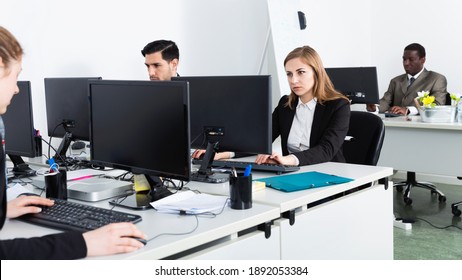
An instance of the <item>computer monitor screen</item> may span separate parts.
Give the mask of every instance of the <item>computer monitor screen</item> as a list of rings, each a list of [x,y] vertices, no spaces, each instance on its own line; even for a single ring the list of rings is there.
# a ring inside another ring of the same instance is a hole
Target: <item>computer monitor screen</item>
[[[100,80],[102,81],[91,81],[89,88],[91,125],[90,123],[91,161],[99,165],[131,171],[132,173],[149,175],[189,181],[191,168],[190,159],[189,108],[188,86],[186,82],[124,81]]]
[[[352,103],[371,104],[377,104],[379,100],[379,94],[376,67],[350,67],[348,68],[325,68],[328,75],[334,85],[335,89],[339,91],[349,98]]]
[[[7,109],[7,112],[2,116],[6,130],[5,137],[5,150],[6,154],[30,157],[35,157],[35,141],[31,95],[30,82],[28,81],[18,81],[19,94],[14,95],[10,104]]]
[[[59,78],[45,78],[45,92],[48,135],[51,137],[62,137],[63,139],[54,157],[57,162],[66,161],[66,153],[71,141],[80,140],[89,141],[89,114],[88,91],[88,81],[93,80],[102,79],[99,77],[61,77]]]
[[[102,79],[99,77],[64,77],[62,78],[44,78],[47,117],[48,135],[55,137],[63,137],[67,131],[70,131],[75,139],[89,141],[89,123],[88,80]]]
[[[223,134],[217,147],[218,151],[230,151],[248,153],[271,153],[272,149],[271,104],[271,85],[270,76],[198,76],[194,77],[177,77],[173,80],[189,81],[190,97],[191,127],[191,138],[195,141],[190,145],[194,148],[205,148],[205,133],[208,128],[223,128]]]
[[[35,134],[33,118],[33,114],[31,92],[31,86],[29,81],[18,81],[19,94],[14,95],[9,106],[8,107],[6,113],[2,116],[5,127],[5,151],[11,159],[15,166],[13,172],[17,175],[28,175],[31,171],[21,158],[21,156],[30,157],[35,157],[36,153]]]
[[[209,144],[213,141],[213,148],[217,151],[228,151],[257,154],[271,154],[272,148],[272,136],[271,115],[272,111],[271,92],[271,77],[266,75],[253,76],[211,76],[177,77],[173,80],[189,81],[191,121],[191,137],[194,142],[190,145],[194,148],[209,148]],[[208,170],[198,170],[210,173],[211,166],[202,166]],[[214,159],[204,158],[204,163]]]

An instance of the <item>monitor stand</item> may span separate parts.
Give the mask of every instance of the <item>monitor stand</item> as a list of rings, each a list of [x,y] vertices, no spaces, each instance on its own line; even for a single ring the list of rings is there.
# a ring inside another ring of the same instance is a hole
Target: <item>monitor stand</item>
[[[13,155],[9,155],[8,153],[8,155],[12,162],[14,166],[12,171],[15,177],[31,177],[36,175],[36,171],[30,168],[29,165],[24,162],[21,156]]]
[[[73,138],[73,136],[71,132],[66,132],[53,158],[54,158],[54,160],[57,164],[62,165],[62,164],[66,165],[67,161],[67,157],[66,154],[71,142],[72,142]]]
[[[150,186],[150,190],[143,192],[138,192],[132,195],[122,198],[111,200],[109,203],[112,205],[118,206],[134,210],[145,210],[153,208],[150,203],[158,200],[173,194],[163,184],[159,177],[147,175],[145,175],[148,182]]]
[[[214,173],[212,170],[212,165],[218,144],[218,140],[217,142],[208,142],[207,146],[206,151],[202,160],[199,170],[191,175],[191,180],[196,181],[208,183],[223,183],[229,181],[229,174]]]

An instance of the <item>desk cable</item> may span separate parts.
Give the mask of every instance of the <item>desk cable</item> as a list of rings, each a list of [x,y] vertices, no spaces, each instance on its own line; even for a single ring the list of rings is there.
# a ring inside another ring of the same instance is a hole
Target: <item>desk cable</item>
[[[177,213],[180,215],[190,216],[194,216],[196,220],[196,224],[194,228],[193,229],[186,232],[176,233],[171,233],[167,232],[158,234],[151,238],[147,239],[148,243],[149,242],[161,236],[168,235],[172,235],[176,236],[181,235],[186,235],[192,233],[198,229],[199,225],[199,221],[198,217],[203,217],[214,218],[222,213],[227,204],[228,204],[229,199],[228,197],[219,213],[215,213],[211,212],[206,212],[195,214],[190,214],[185,211],[181,210]]]
[[[422,221],[433,227],[437,229],[446,229],[452,227],[462,230],[462,228],[456,225],[438,226],[437,226],[433,224],[429,221],[425,219],[416,217],[414,218],[396,218],[397,221],[401,221],[404,223],[415,223],[417,219],[418,220]]]
[[[60,159],[63,163],[65,168],[66,168],[66,171],[68,171],[68,165],[67,160],[62,158],[61,155],[58,154],[56,149],[53,146],[52,148],[51,142],[52,136],[50,136],[48,143],[43,137],[40,139],[48,145],[48,154],[44,156],[47,158],[48,161],[51,157],[50,154],[50,149],[54,149],[53,150],[57,156],[58,155]],[[53,132],[54,134],[54,129]]]
[[[460,230],[462,230],[462,228],[456,225],[449,225],[440,227],[435,225],[428,221],[422,218],[415,217],[417,218],[414,219],[419,220],[425,222],[431,226],[437,229],[446,229],[452,227],[456,228]]]

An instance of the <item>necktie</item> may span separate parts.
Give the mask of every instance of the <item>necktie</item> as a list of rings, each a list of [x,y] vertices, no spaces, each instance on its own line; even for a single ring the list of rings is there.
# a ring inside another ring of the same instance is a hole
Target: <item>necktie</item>
[[[409,81],[408,89],[410,87],[415,80],[414,76],[413,78],[412,76]]]

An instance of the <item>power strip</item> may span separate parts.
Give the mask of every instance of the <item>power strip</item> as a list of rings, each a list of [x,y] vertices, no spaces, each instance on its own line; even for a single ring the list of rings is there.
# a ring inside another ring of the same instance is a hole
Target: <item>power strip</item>
[[[396,220],[396,219],[392,222],[394,222],[394,227],[396,227],[406,230],[412,230],[412,223],[404,222],[401,220]]]

